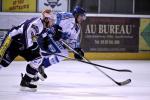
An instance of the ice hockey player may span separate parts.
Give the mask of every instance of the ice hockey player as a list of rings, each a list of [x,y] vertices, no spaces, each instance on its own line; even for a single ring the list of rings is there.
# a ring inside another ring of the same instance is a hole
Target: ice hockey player
[[[38,70],[38,68],[41,64],[43,59],[40,54],[39,49],[39,47],[36,40],[40,36],[42,36],[44,41],[42,42],[47,42],[48,37],[46,33],[47,29],[47,28],[51,27],[54,23],[54,17],[52,9],[45,9],[42,13],[41,17],[37,17],[29,19],[25,21],[18,26],[11,28],[6,36],[3,41],[0,48],[0,65],[1,67],[5,67],[9,66],[12,61],[19,55],[23,57],[25,60],[29,62],[26,67],[26,72],[24,76],[22,76],[22,79],[20,85],[24,91],[24,89],[34,91],[37,89],[37,85],[31,83],[32,78],[37,74]]]
[[[56,24],[58,24],[53,26],[55,27],[62,26],[58,28],[64,32],[61,34],[57,34],[57,39],[55,38],[51,38],[49,47],[48,49],[42,49],[41,52],[42,56],[43,54],[44,59],[42,65],[39,67],[40,79],[43,80],[47,78],[47,76],[44,70],[46,68],[54,64],[58,63],[63,60],[64,60],[64,58],[59,56],[55,55],[55,53],[60,54],[58,55],[68,56],[68,51],[66,47],[64,47],[64,45],[58,40],[60,39],[64,41],[70,45],[75,50],[80,54],[83,56],[84,56],[84,53],[80,46],[79,36],[80,32],[80,24],[86,19],[85,10],[82,8],[78,6],[76,6],[72,13],[66,12],[60,12],[56,14],[57,19]],[[76,54],[74,54],[74,57],[79,60],[82,60],[82,58]],[[41,48],[43,48],[42,45],[44,43],[42,43],[40,44]],[[51,34],[51,28],[48,33]]]

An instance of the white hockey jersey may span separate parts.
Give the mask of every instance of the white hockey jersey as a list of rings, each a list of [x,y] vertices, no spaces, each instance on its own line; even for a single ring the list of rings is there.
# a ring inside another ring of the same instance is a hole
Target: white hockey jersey
[[[15,36],[20,35],[20,42],[25,46],[23,47],[28,48],[32,46],[34,41],[33,37],[34,38],[39,35],[41,34],[43,35],[47,33],[43,32],[44,30],[43,24],[41,20],[41,18],[32,18],[30,19],[25,21],[18,26],[13,27],[9,32],[10,37],[14,38]]]
[[[73,17],[72,13],[60,12],[56,14],[57,20],[56,19],[56,24],[57,24],[62,27],[62,29],[64,33],[63,37],[65,37],[63,38],[67,40],[65,40],[71,47],[75,48],[80,46],[79,37],[80,32],[80,28],[79,23],[78,25],[75,21],[74,15]]]

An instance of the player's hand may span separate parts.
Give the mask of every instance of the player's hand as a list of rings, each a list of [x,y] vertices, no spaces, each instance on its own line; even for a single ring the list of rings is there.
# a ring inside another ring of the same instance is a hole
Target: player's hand
[[[59,30],[55,32],[53,36],[53,38],[55,41],[59,41],[62,37],[62,31],[59,31]]]
[[[62,27],[56,24],[54,25],[53,26],[55,31],[62,30]]]
[[[84,51],[80,48],[75,48],[74,50],[80,54],[82,56],[81,58],[78,54],[74,54],[75,59],[80,60],[84,59],[82,57],[84,57]]]
[[[55,31],[53,37],[53,38],[55,41],[59,41],[62,37],[63,31],[62,33],[62,29],[59,25],[55,25],[53,26]]]
[[[34,50],[38,48],[38,43],[37,42],[33,42],[33,45],[27,49],[29,49]]]

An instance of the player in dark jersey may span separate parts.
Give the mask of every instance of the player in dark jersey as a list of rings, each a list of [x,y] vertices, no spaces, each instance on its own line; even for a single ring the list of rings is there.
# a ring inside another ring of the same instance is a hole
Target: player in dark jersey
[[[42,36],[44,42],[47,41],[47,33],[46,35],[47,28],[51,27],[54,23],[54,17],[53,13],[51,9],[47,9],[42,12],[42,16],[40,17],[32,18],[25,21],[19,25],[14,27],[13,28],[9,30],[2,43],[0,47],[0,67],[7,67],[18,55],[22,56],[25,60],[29,62],[26,67],[26,72],[24,76],[22,76],[22,79],[20,85],[23,90],[30,89],[28,90],[34,91],[37,89],[37,85],[32,84],[31,81],[33,77],[37,74],[38,70],[38,68],[41,64],[43,59],[40,54],[39,51],[39,46],[36,40],[38,38],[36,37]]]

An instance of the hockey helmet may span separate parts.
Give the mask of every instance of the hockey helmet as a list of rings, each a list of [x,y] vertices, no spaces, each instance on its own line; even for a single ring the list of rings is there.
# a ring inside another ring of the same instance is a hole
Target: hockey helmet
[[[85,10],[79,6],[76,6],[73,11],[74,12],[72,12],[74,16],[78,15],[82,15],[85,16]]]
[[[77,19],[79,15],[83,17],[82,18],[84,21],[86,18],[85,10],[79,6],[76,6],[73,11],[72,13],[75,18]]]
[[[47,27],[48,27],[52,26],[55,22],[55,17],[53,13],[52,9],[44,9],[42,13],[42,19],[46,26]]]
[[[44,9],[42,12],[42,19],[47,18],[51,20],[54,20],[55,18],[53,12],[53,10],[51,9]]]

